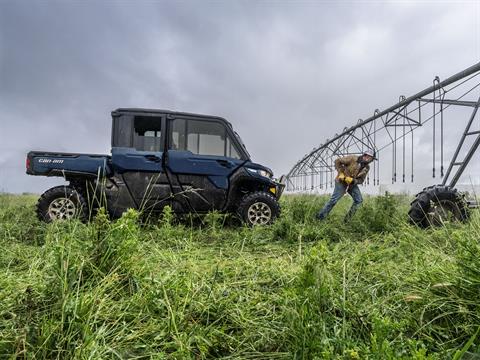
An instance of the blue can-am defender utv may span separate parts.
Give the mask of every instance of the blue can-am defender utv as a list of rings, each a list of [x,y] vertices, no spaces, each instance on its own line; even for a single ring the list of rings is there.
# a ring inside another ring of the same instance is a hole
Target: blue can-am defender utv
[[[177,214],[204,213],[214,210],[236,214],[247,225],[264,225],[272,223],[279,215],[280,209],[278,201],[284,188],[283,184],[274,180],[270,168],[252,162],[243,143],[228,121],[219,117],[159,110],[141,109],[118,109],[112,112],[112,146],[111,155],[60,153],[33,151],[27,154],[27,174],[63,177],[70,185],[51,188],[40,197],[37,207],[37,213],[40,219],[48,222],[76,217],[84,221],[100,206],[105,206],[111,217],[115,218],[131,207],[148,214],[159,212],[168,204]]]

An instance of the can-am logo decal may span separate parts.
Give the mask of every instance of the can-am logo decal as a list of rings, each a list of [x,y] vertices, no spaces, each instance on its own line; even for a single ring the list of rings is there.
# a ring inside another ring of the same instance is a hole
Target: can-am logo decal
[[[64,160],[62,159],[51,159],[45,158],[41,158],[37,161],[40,163],[47,163],[60,164],[64,162]]]

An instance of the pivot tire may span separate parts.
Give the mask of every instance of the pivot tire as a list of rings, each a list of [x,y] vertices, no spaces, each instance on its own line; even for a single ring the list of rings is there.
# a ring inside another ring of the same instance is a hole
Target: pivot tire
[[[447,222],[457,221],[464,222],[468,220],[470,214],[468,204],[463,195],[455,189],[448,186],[439,185],[435,185],[423,189],[412,202],[409,212],[409,218],[412,223],[420,227],[425,228],[431,226],[441,226]]]
[[[73,188],[68,186],[58,186],[48,190],[42,194],[37,204],[37,216],[41,221],[50,222],[60,220],[78,219],[85,222],[87,218],[87,204],[83,196]]]
[[[280,206],[276,198],[265,192],[253,192],[255,193],[248,194],[243,197],[238,207],[237,211],[238,215],[242,221],[249,226],[262,225],[268,225],[273,223],[280,214]]]

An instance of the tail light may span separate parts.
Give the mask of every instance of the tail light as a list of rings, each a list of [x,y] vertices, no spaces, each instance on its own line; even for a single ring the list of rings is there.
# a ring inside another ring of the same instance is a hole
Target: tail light
[[[29,170],[30,168],[30,159],[27,155],[26,162],[26,170]]]

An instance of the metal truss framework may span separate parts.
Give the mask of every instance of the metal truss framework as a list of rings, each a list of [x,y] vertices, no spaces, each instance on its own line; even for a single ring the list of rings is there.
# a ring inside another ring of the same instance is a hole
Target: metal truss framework
[[[474,130],[473,126],[480,103],[480,99],[469,100],[474,90],[480,87],[480,62],[442,81],[437,76],[433,81],[433,85],[410,97],[400,96],[398,103],[382,111],[376,109],[373,115],[365,120],[360,119],[356,124],[327,140],[297,162],[286,176],[286,191],[292,191],[321,189],[333,186],[335,173],[334,160],[339,156],[361,153],[368,149],[376,152],[378,160],[374,164],[365,184],[379,185],[381,160],[390,156],[382,150],[391,148],[391,182],[414,180],[414,131],[428,122],[432,124],[432,139],[433,143],[432,160],[432,177],[436,177],[436,168],[438,153],[440,157],[440,175],[443,183],[454,187],[480,144],[480,130]],[[472,108],[466,127],[448,167],[444,167],[444,125],[446,110],[452,107],[467,107]],[[409,166],[410,177],[407,174],[407,162]],[[466,156],[460,156],[467,150]],[[473,142],[465,140],[473,138]],[[441,149],[436,148],[438,142]]]

